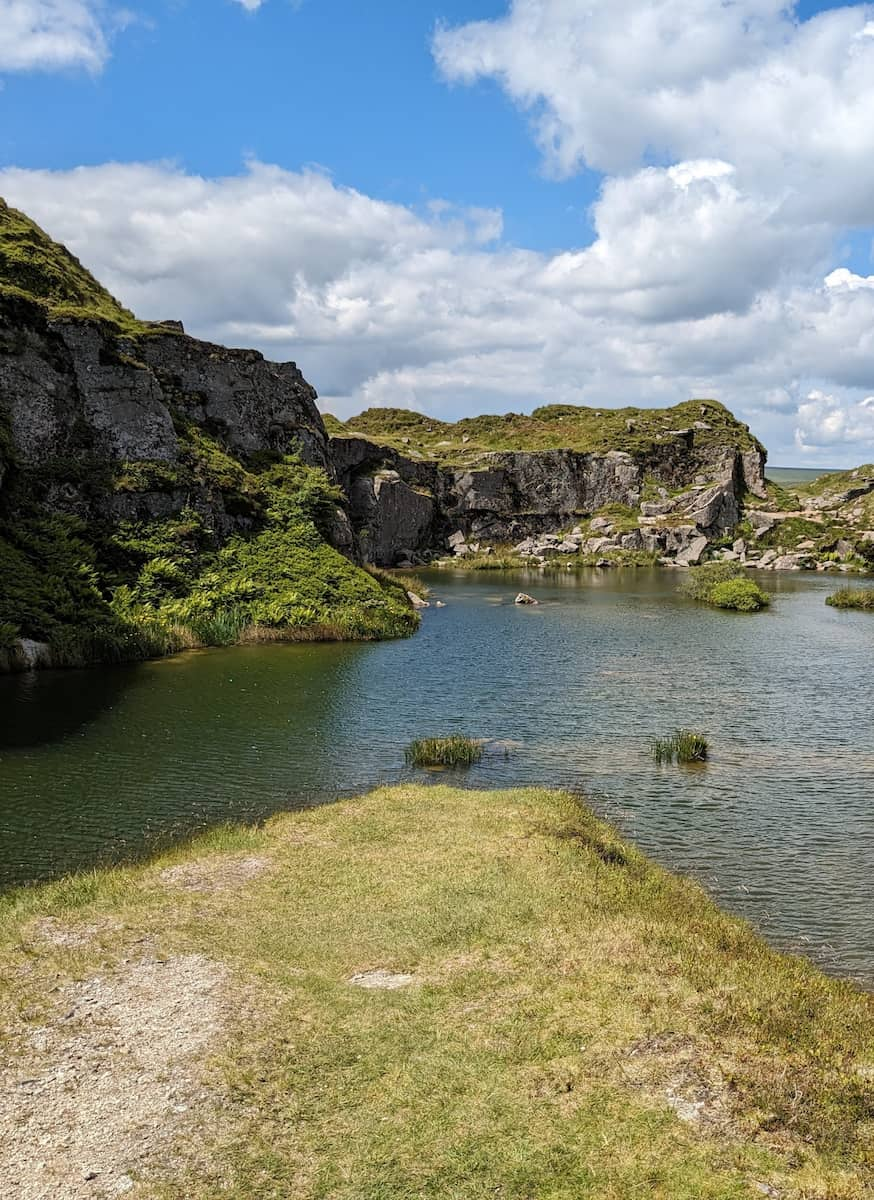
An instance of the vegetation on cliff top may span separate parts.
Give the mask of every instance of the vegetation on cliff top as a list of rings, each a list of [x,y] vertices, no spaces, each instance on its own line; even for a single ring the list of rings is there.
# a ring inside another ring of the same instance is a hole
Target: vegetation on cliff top
[[[851,985],[827,979],[808,962],[771,951],[746,924],[719,911],[700,887],[654,866],[570,795],[537,789],[496,792],[412,785],[273,819],[262,830],[220,831],[149,866],[92,873],[0,899],[0,1032],[11,1073],[0,1138],[8,1148],[5,1176],[49,1191],[102,1166],[99,1189],[116,1179],[102,1162],[84,1161],[68,1115],[104,1131],[111,1107],[121,1124],[154,1093],[155,1125],[176,1138],[175,1152],[146,1156],[143,1185],[155,1197],[322,1200],[571,1197],[733,1200],[756,1195],[857,1200],[870,1195],[874,1000]],[[192,1097],[182,1116],[167,1104],[167,1075],[137,1066],[143,1048],[130,1030],[158,1031],[172,1062],[172,1088]],[[70,1042],[88,1064],[92,1046],[119,1044],[95,1087],[70,1088]],[[206,1009],[211,1041],[186,1056],[188,1016],[199,1029]],[[124,1139],[117,1138],[99,1156],[125,1171]]]
[[[54,241],[34,222],[24,214],[8,206],[0,197],[0,294],[36,301],[50,316],[98,320],[107,323],[123,333],[134,334],[146,331],[151,327],[139,321],[112,296],[63,245]]]
[[[666,409],[614,408],[595,409],[570,405],[554,405],[537,408],[530,414],[483,415],[449,423],[406,410],[393,408],[371,408],[343,423],[328,413],[325,424],[332,436],[361,436],[403,452],[450,463],[466,462],[487,451],[524,451],[566,449],[589,453],[615,450],[644,455],[656,445],[677,440],[682,430],[699,450],[714,446],[734,446],[743,451],[759,446],[746,425],[738,421],[724,405],[712,400],[690,400]]]

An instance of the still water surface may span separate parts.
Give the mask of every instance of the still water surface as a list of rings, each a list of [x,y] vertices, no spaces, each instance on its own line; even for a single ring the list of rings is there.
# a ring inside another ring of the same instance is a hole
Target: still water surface
[[[473,787],[545,782],[584,790],[594,805],[661,862],[700,878],[722,904],[752,919],[774,943],[808,953],[828,969],[874,984],[874,739],[871,698],[874,616],[833,611],[823,603],[834,582],[815,576],[764,577],[776,600],[771,611],[750,617],[704,609],[677,596],[677,576],[667,571],[592,572],[551,581],[523,574],[431,574],[432,587],[447,607],[425,611],[421,633],[411,640],[369,645],[275,646],[206,651],[134,666],[0,678],[0,885],[28,881],[131,855],[213,823],[252,819],[406,777],[402,748],[415,736],[459,731],[516,744],[510,757],[492,753],[462,778]],[[648,755],[648,739],[683,724],[705,729],[712,741],[712,760],[703,768],[656,767]],[[522,609],[511,603],[520,587],[539,596],[540,606]]]

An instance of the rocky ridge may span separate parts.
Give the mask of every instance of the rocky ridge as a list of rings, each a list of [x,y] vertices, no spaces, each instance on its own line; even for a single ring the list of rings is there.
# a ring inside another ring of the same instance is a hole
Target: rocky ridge
[[[539,558],[554,553],[624,551],[697,560],[695,546],[704,538],[700,551],[739,526],[747,498],[766,498],[765,451],[739,423],[723,444],[700,438],[696,428],[671,428],[674,410],[657,411],[667,429],[632,450],[587,451],[565,448],[466,451],[466,462],[457,464],[402,452],[393,445],[335,430],[329,444],[334,470],[349,499],[352,523],[366,555],[380,565],[424,561],[449,549],[455,557],[465,557],[486,547],[513,546],[517,554]],[[701,430],[713,430],[706,417],[723,406],[704,400],[696,404]],[[597,514],[623,509],[613,521]]]

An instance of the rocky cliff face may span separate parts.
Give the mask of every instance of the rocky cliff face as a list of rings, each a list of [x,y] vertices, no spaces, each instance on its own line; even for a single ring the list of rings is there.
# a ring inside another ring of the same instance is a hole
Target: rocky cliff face
[[[296,448],[305,463],[330,470],[327,440],[315,402],[315,393],[294,364],[271,364],[255,351],[233,351],[185,336],[178,324],[172,333],[156,325],[154,333],[131,339],[96,321],[50,318],[40,304],[0,294],[0,407],[7,427],[7,459],[16,463],[17,482],[54,510],[89,517],[165,517],[190,505],[203,511],[224,535],[248,525],[245,512],[229,512],[221,490],[183,476],[173,488],[173,474],[180,461],[179,418],[201,427],[238,458]],[[150,488],[148,472],[142,472],[143,485],[118,491],[105,483],[135,465],[153,467],[162,487]]]
[[[403,587],[359,569],[360,552],[341,493],[333,483],[328,441],[312,389],[294,363],[272,364],[255,351],[231,350],[186,336],[179,322],[144,323],[122,309],[71,255],[25,217],[0,203],[0,670],[31,665],[76,665],[96,660],[140,658],[189,646],[248,640],[388,637],[412,633],[418,622]]]
[[[614,505],[639,511],[642,528],[683,525],[708,538],[723,535],[739,523],[746,494],[765,496],[765,452],[760,446],[696,444],[694,429],[673,431],[671,437],[636,454],[618,450],[587,454],[567,449],[483,452],[471,464],[458,467],[404,454],[395,448],[355,436],[332,436],[330,454],[335,472],[349,498],[351,519],[368,559],[382,565],[443,553],[454,535],[456,544],[504,544],[565,529]],[[651,545],[651,552],[671,550],[670,537]],[[649,489],[657,498],[648,502],[642,499]]]

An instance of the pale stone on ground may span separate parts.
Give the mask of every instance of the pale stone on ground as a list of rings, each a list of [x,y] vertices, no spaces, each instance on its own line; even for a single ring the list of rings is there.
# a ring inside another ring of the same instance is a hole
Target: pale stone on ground
[[[354,974],[349,981],[352,985],[366,989],[394,990],[408,986],[414,981],[413,975],[402,973],[394,973],[381,969]]]

